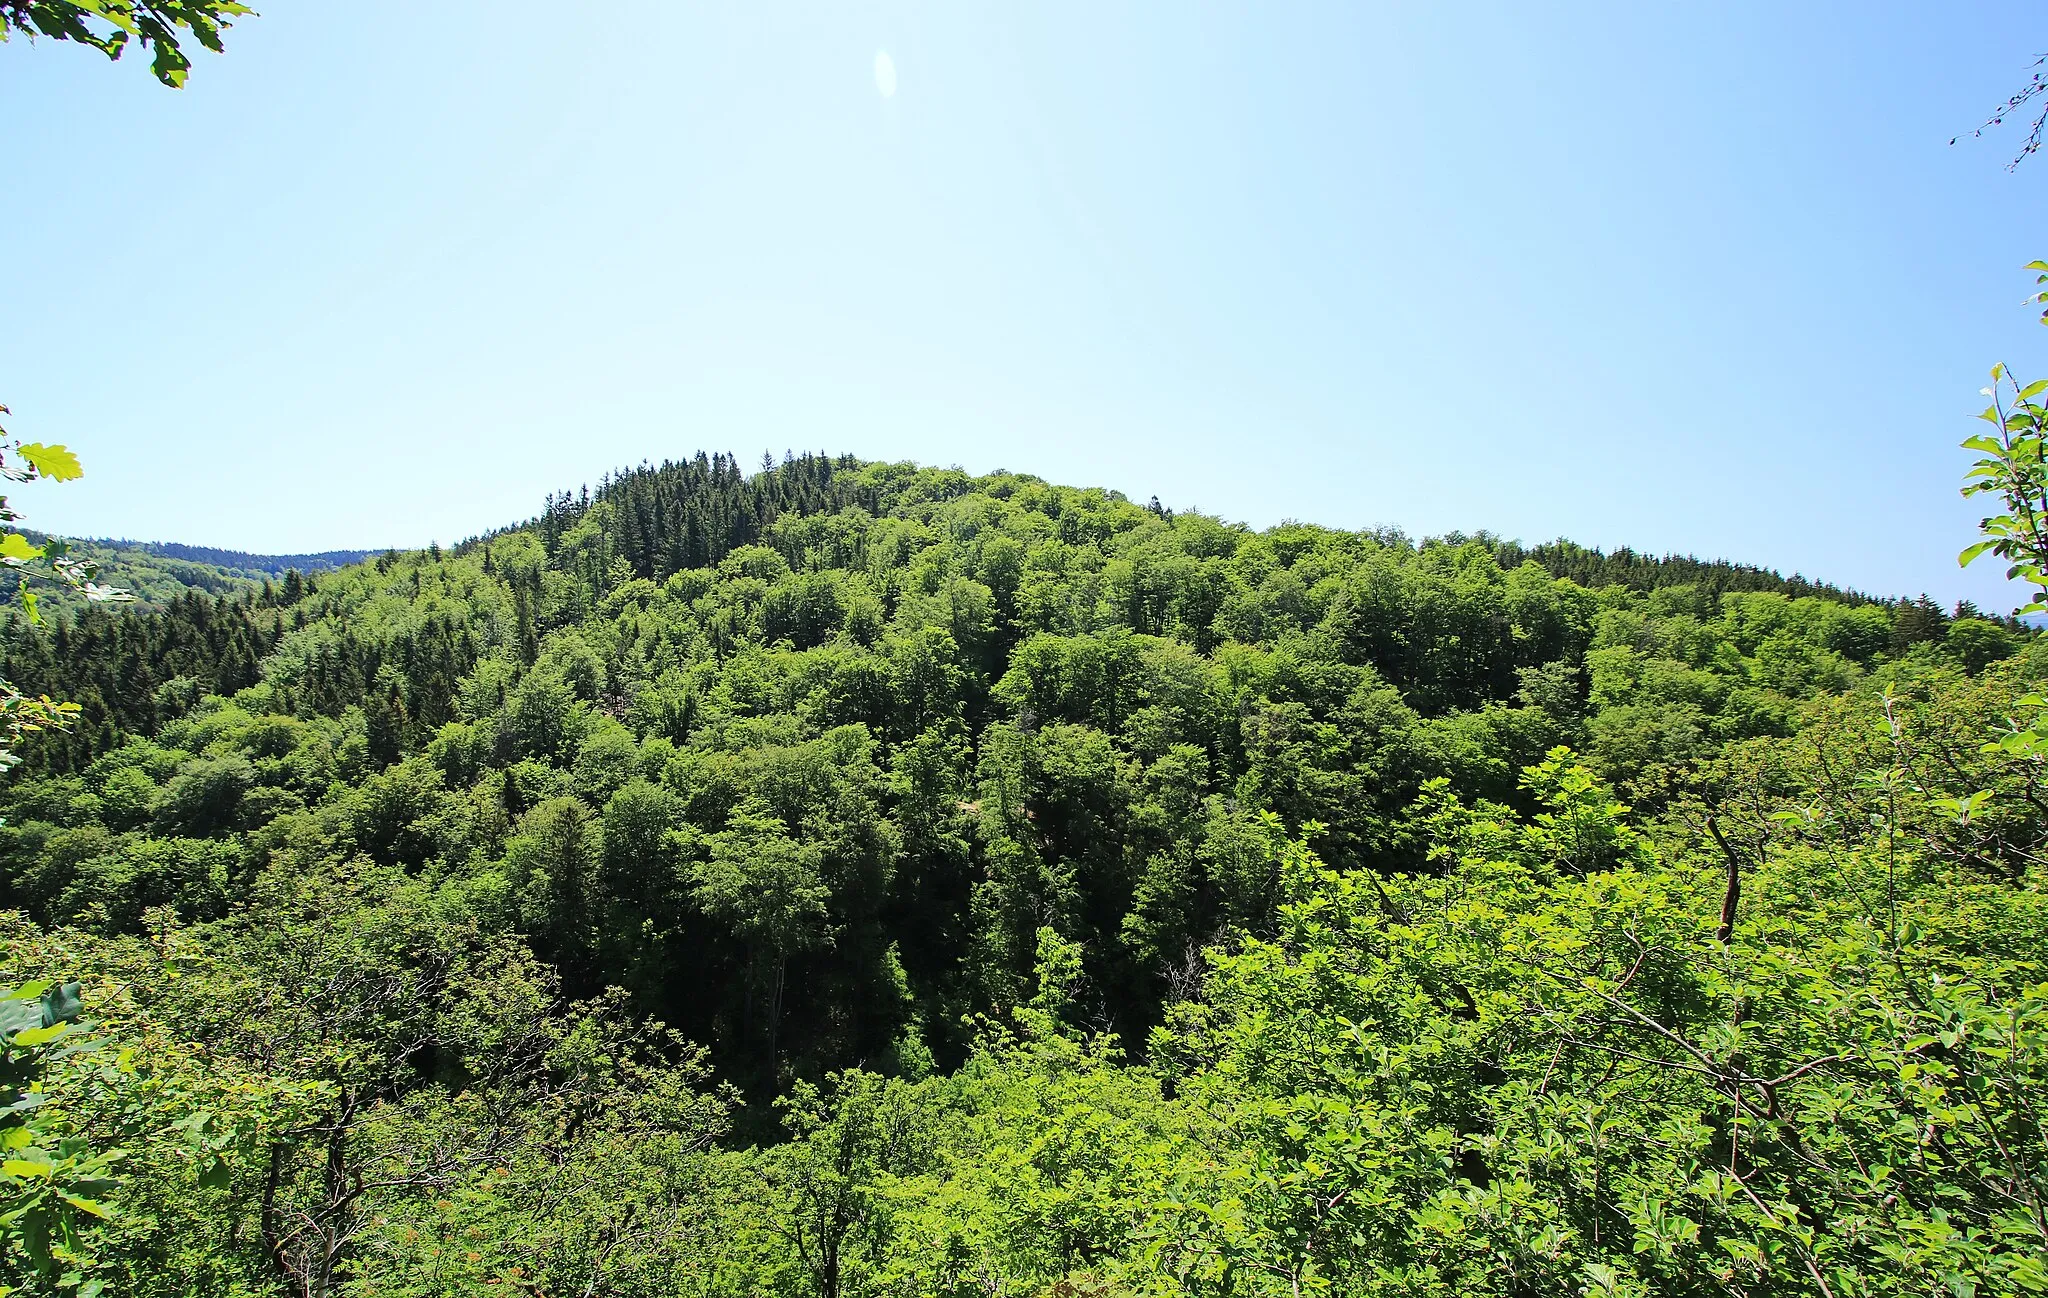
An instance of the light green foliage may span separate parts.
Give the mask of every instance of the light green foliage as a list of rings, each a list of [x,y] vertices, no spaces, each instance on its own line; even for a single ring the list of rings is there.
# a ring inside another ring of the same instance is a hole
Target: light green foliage
[[[1995,430],[1968,438],[1962,446],[1982,456],[1968,472],[1964,495],[1993,494],[2007,511],[1983,518],[1978,527],[1985,538],[1962,551],[1959,562],[1966,565],[1988,552],[2008,561],[2007,577],[2034,586],[2037,596],[2021,613],[2048,611],[2048,456],[2048,410],[2039,399],[2048,389],[2048,379],[2023,385],[2001,364],[1991,370],[1992,385],[1982,390],[1993,402],[1978,416]]]
[[[0,1282],[26,1273],[79,1286],[79,1224],[108,1214],[106,1206],[93,1198],[114,1187],[111,1174],[122,1153],[115,1148],[95,1148],[66,1131],[45,1109],[50,1097],[51,1074],[65,1057],[81,1050],[79,984],[42,981],[0,988],[0,1197],[0,1258]]]
[[[0,41],[14,33],[88,45],[117,60],[133,40],[151,51],[153,73],[162,84],[176,89],[185,83],[191,64],[182,44],[189,39],[218,54],[223,48],[221,34],[237,18],[254,15],[254,10],[233,0],[0,0]]]
[[[1644,850],[1592,873],[1566,868],[1574,840],[1629,837],[1618,813],[1559,755],[1548,772],[1531,772],[1551,810],[1533,826],[1493,809],[1441,804],[1432,819],[1446,858],[1437,876],[1378,882],[1296,858],[1280,939],[1217,959],[1204,1005],[1189,1008],[1154,1050],[1186,1072],[1183,1087],[1230,1129],[1233,1157],[1205,1192],[1173,1210],[1165,1257],[1188,1282],[1244,1274],[1251,1292],[1447,1293],[1551,1291],[1582,1284],[1610,1292],[1815,1292],[1818,1274],[1833,1293],[1942,1292],[1960,1276],[1990,1292],[2027,1292],[2039,1280],[2041,1177],[2030,1089],[2041,1066],[2037,951],[2045,916],[2035,893],[1967,882],[1947,860],[1893,858],[1898,830],[1886,825],[1819,859],[1797,843],[1766,847],[1744,887],[1758,901],[1725,943],[1713,936],[1721,882],[1711,838],[1674,836],[1668,862]],[[1967,933],[1923,920],[1959,904],[1979,911]]]

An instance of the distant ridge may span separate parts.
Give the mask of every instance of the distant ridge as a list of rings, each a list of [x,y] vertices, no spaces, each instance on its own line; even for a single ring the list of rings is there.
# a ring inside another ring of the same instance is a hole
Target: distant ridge
[[[1616,584],[1642,593],[1674,585],[1692,585],[1712,596],[1743,592],[1778,592],[1793,597],[1812,596],[1852,605],[1869,604],[1891,605],[1902,602],[1794,574],[1788,578],[1777,570],[1757,565],[1680,554],[1651,555],[1625,546],[1608,552],[1560,539],[1532,546],[1483,534],[1468,538],[1458,534],[1446,539],[1460,544],[1470,539],[1493,544],[1500,565],[1510,568],[1531,560],[1552,573],[1591,589]]]
[[[327,571],[351,565],[383,552],[379,550],[334,550],[325,552],[275,555],[173,542],[148,542],[125,539],[94,538],[92,543],[115,549],[136,550],[162,557],[232,569],[279,574],[291,569],[307,572]]]

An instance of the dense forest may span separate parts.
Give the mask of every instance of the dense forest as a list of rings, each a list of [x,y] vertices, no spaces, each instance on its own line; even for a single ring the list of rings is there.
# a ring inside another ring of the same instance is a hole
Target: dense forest
[[[2044,643],[2018,623],[1701,561],[1289,524],[1263,530],[1035,479],[803,455],[757,471],[701,454],[552,498],[534,519],[458,546],[6,629],[0,671],[22,691],[80,701],[78,725],[30,737],[0,792],[0,981],[24,983],[10,1068],[41,1060],[39,1162],[16,1160],[4,1282],[31,1292],[170,1294],[2005,1294],[2048,1290],[2043,1042]],[[64,1028],[71,980],[90,1027]]]
[[[759,466],[703,455],[624,471],[453,549],[287,555],[42,537],[0,496],[0,562],[15,583],[0,659],[0,1298],[969,1298],[1549,1298],[2005,1298],[2048,1291],[2048,641],[2018,620],[1689,557],[1286,524],[1262,530],[1038,479],[803,454]],[[1962,561],[1993,555],[2048,615],[2048,388],[1996,367],[1964,494],[1997,499]],[[0,0],[0,37],[135,56],[173,89],[253,11],[239,0]],[[192,348],[173,388],[113,329],[94,349],[93,385],[215,410]],[[0,430],[0,480],[60,484],[84,473],[76,453]],[[23,120],[86,124],[55,148],[120,171],[97,114],[35,106]],[[1985,126],[2033,115],[2015,166],[2040,147],[2048,94],[2040,62]],[[1314,123],[1279,147],[1329,170],[1345,119],[1319,94]],[[282,229],[267,165],[261,203],[223,204],[219,229]],[[380,98],[400,102],[373,46],[328,39]],[[790,170],[783,137],[725,132],[761,170]],[[576,279],[528,240],[520,285]],[[1080,170],[1018,177],[1085,208]],[[58,247],[24,184],[22,240]],[[415,223],[404,195],[367,189],[383,222]],[[291,112],[303,157],[343,156]],[[180,274],[162,257],[143,281],[160,298]],[[877,93],[895,97],[896,64],[877,52]],[[220,446],[179,447],[213,474]],[[1850,456],[1884,450],[1859,423]]]

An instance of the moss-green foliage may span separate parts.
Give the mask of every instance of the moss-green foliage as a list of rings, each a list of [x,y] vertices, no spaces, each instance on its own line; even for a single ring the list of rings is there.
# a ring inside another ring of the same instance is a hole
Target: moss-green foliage
[[[1029,479],[805,457],[749,478],[723,458],[637,471],[456,551],[401,554],[253,593],[10,633],[6,676],[86,704],[78,731],[40,739],[4,793],[0,901],[15,909],[0,980],[81,976],[132,1067],[60,1069],[52,1112],[119,1132],[130,1170],[114,1220],[83,1232],[78,1277],[130,1292],[780,1294],[2025,1293],[2043,1277],[2039,1114],[2042,790],[2032,708],[2048,657],[2016,627],[1715,566],[1287,525],[1262,532]]]

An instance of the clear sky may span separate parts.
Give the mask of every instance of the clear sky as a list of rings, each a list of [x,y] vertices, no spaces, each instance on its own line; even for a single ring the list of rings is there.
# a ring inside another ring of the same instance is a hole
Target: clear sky
[[[2021,82],[2048,29],[2039,6],[1890,4],[1210,6],[562,3],[262,0],[219,58],[200,52],[187,90],[160,89],[142,65],[48,42],[0,46],[1,394],[18,434],[80,450],[87,480],[15,493],[33,526],[276,551],[446,542],[535,513],[544,494],[644,459],[793,448],[1024,472],[1247,520],[1474,530],[1751,560],[1871,590],[2012,605],[1994,571],[1955,568],[1978,511],[1954,491],[1989,363],[2048,374],[2048,335],[2024,308],[2024,262],[2047,253],[2048,156],[2007,173],[2018,130],[1947,144]]]

